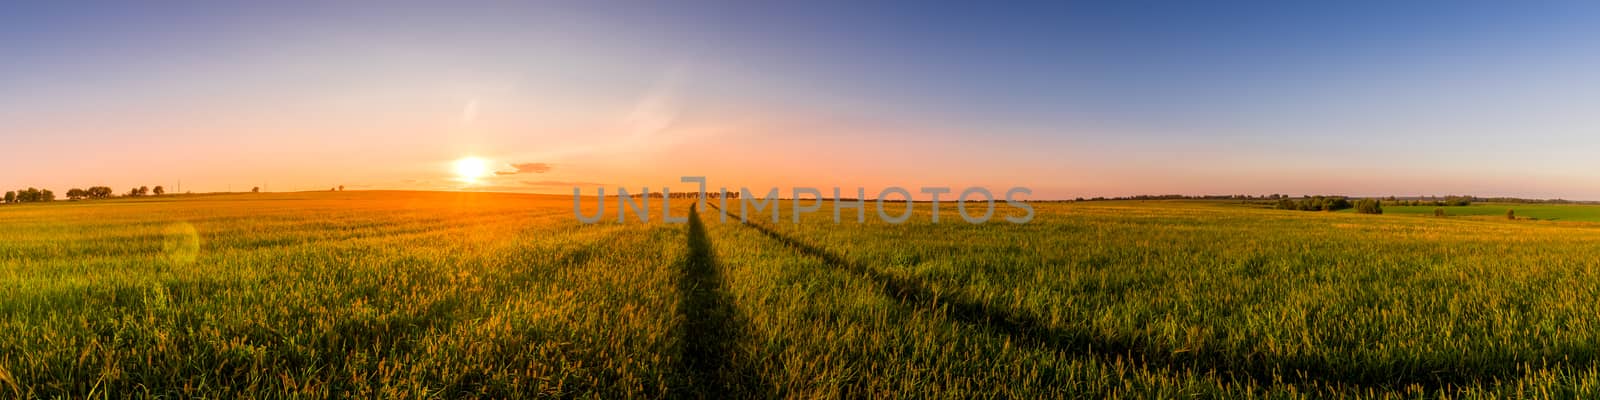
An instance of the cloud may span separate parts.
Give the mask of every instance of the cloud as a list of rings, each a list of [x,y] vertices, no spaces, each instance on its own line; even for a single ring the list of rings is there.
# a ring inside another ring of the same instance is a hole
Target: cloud
[[[600,183],[577,181],[542,180],[544,181],[527,181],[509,182],[501,184],[461,186],[442,188],[448,190],[454,190],[484,192],[524,192],[547,193],[570,193],[571,188],[577,187],[582,188],[602,187],[607,185]]]
[[[510,166],[516,169],[513,171],[496,171],[495,175],[513,175],[523,173],[531,173],[540,174],[545,173],[551,170],[552,166],[547,163],[521,163],[519,164],[511,164]]]
[[[521,181],[522,185],[537,187],[550,187],[573,186],[606,186],[606,184],[600,183],[576,181],[563,181],[545,180],[543,181]]]
[[[679,93],[688,78],[688,65],[684,63],[668,69],[660,79],[636,101],[630,113],[625,116],[624,123],[628,132],[627,140],[633,142],[647,141],[669,129],[676,123],[684,108]],[[643,145],[647,143],[635,143]]]
[[[473,123],[477,120],[478,116],[479,103],[478,99],[472,99],[464,105],[459,117],[459,123],[462,125],[469,125]]]

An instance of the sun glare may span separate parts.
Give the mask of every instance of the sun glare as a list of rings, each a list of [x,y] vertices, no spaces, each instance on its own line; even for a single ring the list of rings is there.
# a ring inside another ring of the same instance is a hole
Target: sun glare
[[[453,169],[459,180],[468,183],[476,183],[482,178],[486,177],[492,173],[489,161],[478,157],[466,157],[458,160],[453,163]]]

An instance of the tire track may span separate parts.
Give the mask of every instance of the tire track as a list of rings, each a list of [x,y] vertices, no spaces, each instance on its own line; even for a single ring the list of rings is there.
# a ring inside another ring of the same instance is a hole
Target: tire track
[[[1068,354],[1110,361],[1132,362],[1150,370],[1209,372],[1225,381],[1256,385],[1287,383],[1305,387],[1336,387],[1396,390],[1415,385],[1429,392],[1459,393],[1466,386],[1512,380],[1530,365],[1546,367],[1595,365],[1600,359],[1594,347],[1568,346],[1552,350],[1567,356],[1562,360],[1529,360],[1503,355],[1480,355],[1465,363],[1437,360],[1421,365],[1372,368],[1351,364],[1333,364],[1309,357],[1286,357],[1258,356],[1244,359],[1216,352],[1194,352],[1177,354],[1149,351],[1149,344],[1135,338],[1110,337],[1093,332],[1085,327],[1055,327],[1030,314],[970,301],[934,290],[918,280],[898,277],[855,262],[799,239],[788,236],[760,223],[741,221],[747,226],[803,255],[819,259],[830,267],[849,271],[876,283],[884,295],[898,300],[905,306],[943,312],[958,322],[990,330],[1036,346],[1046,347]],[[732,219],[739,219],[714,205],[710,206]]]
[[[687,383],[674,392],[674,398],[742,398],[771,397],[772,388],[739,352],[736,345],[738,339],[748,337],[750,331],[730,298],[709,238],[695,208],[691,207],[688,219],[688,253],[681,263],[682,275],[679,280],[680,312],[683,318],[682,335],[685,344],[682,356],[682,366]]]

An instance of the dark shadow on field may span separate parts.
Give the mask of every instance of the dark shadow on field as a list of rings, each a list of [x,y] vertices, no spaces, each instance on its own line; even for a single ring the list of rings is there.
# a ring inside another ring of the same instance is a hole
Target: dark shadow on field
[[[1025,343],[1052,348],[1063,353],[1111,361],[1118,359],[1151,368],[1213,372],[1221,380],[1254,384],[1287,383],[1305,387],[1312,385],[1398,389],[1416,385],[1428,391],[1460,392],[1462,385],[1503,383],[1520,375],[1519,367],[1546,368],[1562,366],[1586,367],[1600,362],[1595,346],[1569,346],[1546,349],[1547,356],[1538,355],[1470,354],[1458,359],[1419,358],[1408,364],[1388,363],[1379,365],[1335,364],[1308,356],[1288,357],[1253,354],[1241,356],[1214,351],[1175,353],[1149,350],[1151,345],[1137,338],[1109,336],[1094,332],[1084,326],[1052,327],[1044,321],[1026,313],[967,300],[937,291],[916,280],[889,275],[774,230],[760,223],[745,221],[745,225],[805,255],[819,259],[831,267],[843,269],[865,277],[877,284],[883,295],[897,299],[906,306],[946,312],[949,318],[1006,335]],[[1354,347],[1371,344],[1349,344]]]
[[[674,398],[751,398],[774,397],[775,389],[738,354],[735,343],[739,338],[746,337],[749,330],[728,296],[708,236],[696,210],[692,206],[688,219],[688,254],[682,262],[682,275],[679,280],[680,308],[683,318],[682,332],[685,345],[682,356],[683,370],[686,382],[672,393]]]

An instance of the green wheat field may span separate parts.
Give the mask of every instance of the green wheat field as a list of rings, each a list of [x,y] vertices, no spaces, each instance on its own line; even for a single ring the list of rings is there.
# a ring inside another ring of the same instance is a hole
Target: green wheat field
[[[1580,221],[1598,209],[1587,206],[1536,206],[1517,213],[1542,219],[1507,220],[1504,206],[1484,205],[1485,212],[1434,218],[1431,208],[1394,208],[1386,215],[1275,210],[1222,201],[1033,203],[1037,218],[1025,225],[1000,219],[1017,211],[1002,204],[990,224],[967,225],[947,203],[935,225],[925,202],[904,226],[883,223],[869,202],[866,223],[834,224],[831,206],[791,223],[788,202],[777,225],[765,214],[739,224],[736,201],[725,210],[674,198],[673,213],[689,223],[615,221],[615,198],[607,208],[607,223],[578,224],[570,196],[420,192],[341,192],[184,196],[0,206],[0,398],[770,398],[1527,398],[1594,398],[1600,395],[1600,224]]]

